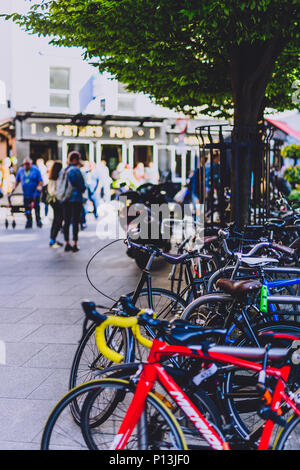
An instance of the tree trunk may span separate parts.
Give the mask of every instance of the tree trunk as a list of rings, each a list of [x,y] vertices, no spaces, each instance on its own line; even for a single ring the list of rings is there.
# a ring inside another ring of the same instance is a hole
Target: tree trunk
[[[233,147],[231,163],[232,167],[231,196],[231,220],[240,228],[250,222],[251,181],[250,177],[251,167],[255,169],[255,159],[261,154],[258,150],[260,140],[258,123],[263,114],[265,91],[277,57],[281,50],[282,45],[277,37],[272,40],[251,44],[245,43],[235,47],[231,52],[231,71],[234,106],[234,129],[232,137]]]

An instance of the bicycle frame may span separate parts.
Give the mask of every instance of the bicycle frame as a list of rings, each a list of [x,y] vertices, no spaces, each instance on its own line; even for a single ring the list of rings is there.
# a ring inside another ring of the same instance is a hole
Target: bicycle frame
[[[231,278],[235,266],[228,266],[221,268],[213,273],[209,279],[207,286],[207,293],[211,293],[213,285],[218,278],[222,277],[223,274],[227,278]],[[263,271],[265,275],[266,274],[290,274],[295,275],[300,278],[300,267],[264,267]],[[245,275],[244,279],[250,279],[256,277],[261,277],[261,271],[259,268],[241,267],[239,269],[239,274],[243,274]],[[282,282],[291,281],[287,279],[288,280],[282,280]],[[239,280],[243,280],[243,278],[236,278]],[[269,281],[272,282],[278,282],[276,281]],[[284,285],[290,285],[290,283]]]
[[[283,267],[267,268],[266,267],[262,269],[240,268],[240,271],[247,274],[249,271],[249,279],[253,278],[253,270],[256,274],[255,277],[262,277],[262,284],[266,286],[268,295],[271,301],[273,297],[271,291],[272,288],[285,287],[294,285],[299,287],[300,283],[300,277],[289,279],[270,281],[264,278],[264,273],[275,273],[288,274],[286,273],[296,274],[300,275],[300,271],[299,268],[287,268]],[[230,280],[234,278],[235,267],[233,266],[222,268],[214,273],[209,279],[207,291],[211,292],[213,283],[219,276],[222,272],[227,273],[231,272]],[[280,316],[276,312],[277,309],[274,303],[270,302],[269,301],[268,305],[274,321],[280,321]],[[236,327],[234,323],[229,329],[225,341],[227,343],[232,343],[230,336]],[[293,296],[290,296],[291,303],[299,304],[299,300],[295,295],[293,300]],[[243,315],[243,316],[245,320],[245,316]],[[240,319],[243,317],[241,315]]]
[[[290,286],[295,285],[299,286],[300,284],[300,278],[292,278],[294,279],[290,279],[271,281],[263,280],[263,284],[267,287],[268,295],[272,295],[270,289],[274,288]],[[279,321],[279,316],[275,314],[276,310],[276,308],[274,304],[270,303],[269,308],[273,315],[273,320],[275,321]]]
[[[215,347],[213,351],[204,352],[199,349],[192,349],[188,347],[168,345],[160,340],[154,340],[147,362],[143,367],[132,401],[116,436],[112,444],[111,449],[116,450],[120,450],[124,449],[133,431],[141,417],[144,410],[146,397],[150,393],[154,386],[155,382],[159,382],[173,398],[179,407],[202,435],[212,449],[219,450],[230,450],[229,446],[222,435],[206,419],[183,391],[168,374],[159,362],[162,357],[170,357],[174,356],[191,357],[234,365],[241,368],[258,372],[264,369],[261,364],[233,356],[228,354],[224,354],[227,348],[229,352],[231,348],[221,347]],[[270,405],[270,412],[277,415],[280,415],[280,405],[283,398],[298,416],[300,416],[300,412],[294,403],[284,392],[285,384],[290,374],[291,366],[287,365],[281,368],[267,367],[266,372],[267,376],[275,377],[277,381]],[[268,450],[274,426],[274,421],[270,417],[265,423],[258,447],[258,450]]]

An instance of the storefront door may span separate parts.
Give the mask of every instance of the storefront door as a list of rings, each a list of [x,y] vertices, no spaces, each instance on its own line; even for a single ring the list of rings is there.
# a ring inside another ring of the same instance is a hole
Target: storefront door
[[[63,151],[62,156],[63,166],[67,166],[67,160],[68,154],[72,151],[76,151],[80,153],[83,161],[89,161],[93,162],[94,160],[94,143],[89,141],[81,140],[68,140],[64,141],[63,142]]]
[[[110,174],[115,171],[119,163],[127,164],[127,151],[126,144],[122,141],[116,141],[113,143],[110,141],[98,141],[96,145],[96,160],[99,164],[101,160],[105,161],[108,168],[109,168]]]
[[[157,145],[147,141],[142,144],[137,142],[133,142],[129,144],[129,164],[131,168],[135,168],[139,163],[143,164],[145,168],[148,167],[151,162],[153,162],[155,169],[158,170],[158,153]]]

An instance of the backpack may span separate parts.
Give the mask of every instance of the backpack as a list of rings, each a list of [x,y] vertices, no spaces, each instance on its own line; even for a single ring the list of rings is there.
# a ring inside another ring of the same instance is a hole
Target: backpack
[[[67,201],[71,198],[73,191],[73,187],[69,179],[68,174],[68,169],[65,169],[60,171],[56,184],[56,199],[61,202]]]

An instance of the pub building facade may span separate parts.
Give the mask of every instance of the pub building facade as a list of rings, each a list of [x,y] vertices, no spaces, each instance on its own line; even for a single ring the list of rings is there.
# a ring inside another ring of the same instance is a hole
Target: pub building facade
[[[182,140],[174,120],[156,117],[76,115],[22,112],[0,124],[0,139],[5,139],[5,145],[0,146],[0,159],[6,156],[17,156],[18,165],[22,164],[23,159],[30,155],[33,161],[42,158],[46,161],[60,159],[66,166],[68,153],[73,150],[80,151],[82,159],[98,163],[104,159],[111,174],[119,163],[129,164],[132,169],[141,161],[146,168],[152,161],[155,169],[161,174],[169,172],[173,181],[185,184],[189,173],[196,168],[199,151],[197,137],[192,133],[187,133]],[[207,122],[200,121],[195,124],[200,125]]]

